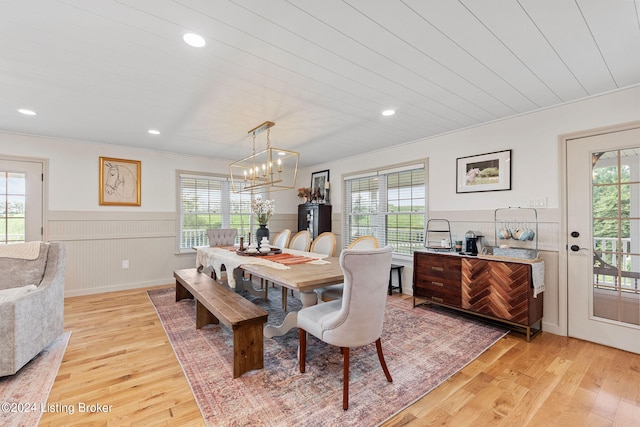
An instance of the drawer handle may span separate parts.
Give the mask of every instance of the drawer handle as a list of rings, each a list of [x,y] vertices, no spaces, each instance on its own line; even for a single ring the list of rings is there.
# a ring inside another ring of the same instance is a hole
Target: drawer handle
[[[431,299],[436,302],[443,303],[443,299],[441,298],[436,297],[432,297]]]
[[[443,271],[443,267],[439,267],[433,266],[430,268],[434,271],[444,272]]]
[[[440,282],[432,282],[432,285],[440,287],[444,287],[444,284]]]

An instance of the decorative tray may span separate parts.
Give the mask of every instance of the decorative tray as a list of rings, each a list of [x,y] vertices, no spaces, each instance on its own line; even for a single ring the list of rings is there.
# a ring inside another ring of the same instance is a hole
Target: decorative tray
[[[279,248],[271,247],[269,252],[261,252],[259,251],[254,253],[250,253],[245,250],[237,250],[236,253],[241,256],[266,256],[283,253],[281,252],[283,251]]]

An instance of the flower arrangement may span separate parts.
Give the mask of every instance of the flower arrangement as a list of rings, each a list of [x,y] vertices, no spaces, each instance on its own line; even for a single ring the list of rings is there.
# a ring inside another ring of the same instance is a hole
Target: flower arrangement
[[[311,188],[305,187],[300,187],[302,188],[298,188],[298,191],[297,196],[302,199],[305,198],[307,198],[307,200],[311,198]]]
[[[275,210],[274,200],[262,200],[262,198],[259,194],[251,203],[251,209],[257,220],[260,225],[266,225],[273,214]]]

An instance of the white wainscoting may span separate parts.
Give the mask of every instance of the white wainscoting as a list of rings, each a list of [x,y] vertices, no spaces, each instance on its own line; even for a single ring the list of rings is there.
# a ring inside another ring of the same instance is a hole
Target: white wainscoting
[[[178,254],[176,239],[177,229],[176,212],[91,212],[69,211],[49,211],[45,233],[47,240],[64,242],[67,250],[65,294],[67,297],[173,283],[173,270],[195,266],[195,254]],[[123,268],[123,261],[128,261],[128,268]]]
[[[65,296],[68,297],[174,283],[173,270],[195,267],[195,253],[178,253],[176,240],[178,231],[177,214],[173,212],[93,212],[71,211],[48,211],[46,234],[46,240],[64,242],[67,250]],[[297,229],[297,214],[275,214],[270,221],[271,232],[276,232],[284,228]],[[123,268],[123,261],[128,261],[128,268]]]

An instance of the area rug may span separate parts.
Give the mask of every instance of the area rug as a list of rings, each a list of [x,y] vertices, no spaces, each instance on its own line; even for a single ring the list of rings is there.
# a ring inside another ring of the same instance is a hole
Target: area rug
[[[38,355],[14,375],[0,378],[0,426],[11,427],[36,426],[40,420],[43,410],[47,410],[48,398],[65,352],[71,335],[70,331],[64,333],[57,338]]]
[[[233,366],[232,333],[222,325],[209,326],[200,330],[195,329],[195,305],[192,299],[175,302],[175,289],[168,288],[148,292],[190,385],[207,426],[319,426],[334,425],[372,426],[382,422],[423,396],[464,367],[506,334],[505,330],[424,306],[413,308],[411,299],[388,297],[382,343],[385,359],[393,379],[393,383],[388,383],[378,361],[375,344],[351,350],[350,391],[349,410],[342,410],[342,355],[339,348],[327,345],[310,336],[307,345],[307,368],[305,374],[300,374],[297,357],[298,331],[294,329],[283,336],[265,340],[264,369],[248,372],[233,380]],[[280,291],[271,289],[267,303],[249,295],[245,297],[269,312],[268,324],[279,324],[284,316],[281,306]],[[290,297],[289,310],[300,309],[300,301]]]

